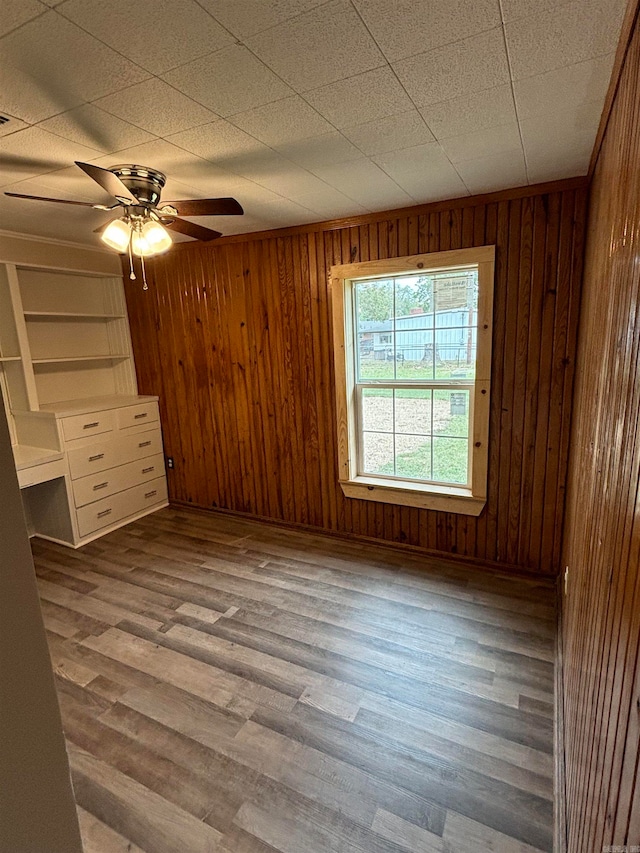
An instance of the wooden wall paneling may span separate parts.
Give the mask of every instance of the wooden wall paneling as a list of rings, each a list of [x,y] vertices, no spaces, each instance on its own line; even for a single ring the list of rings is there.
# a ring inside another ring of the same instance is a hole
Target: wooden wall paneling
[[[519,256],[520,200],[506,203],[506,210],[501,206],[499,233],[500,242],[505,246],[502,261],[504,265],[504,288],[499,288],[494,295],[494,318],[500,317],[501,335],[494,335],[494,345],[499,347],[500,355],[494,354],[494,369],[492,379],[492,389],[500,388],[500,405],[495,418],[500,423],[499,444],[503,449],[498,458],[498,469],[493,486],[497,491],[496,540],[504,551],[503,558],[515,564],[517,556],[515,550],[509,550],[508,542],[509,524],[509,504],[511,453],[504,450],[511,447],[512,423],[513,389],[515,367],[514,358],[518,295],[517,261]]]
[[[569,581],[563,616],[564,699],[568,842],[570,853],[589,853],[609,845],[632,846],[640,843],[638,760],[640,752],[640,682],[638,675],[640,640],[640,300],[640,271],[637,264],[640,236],[640,35],[637,18],[637,3],[632,3],[626,20],[636,22],[622,32],[629,39],[617,53],[625,58],[611,82],[611,108],[596,159],[591,190],[582,300],[571,442],[567,441],[566,426],[561,427],[560,465],[568,445],[570,454],[562,564],[569,566]],[[579,228],[574,228],[573,264],[580,266]],[[575,323],[575,305],[568,303],[569,320],[564,325],[569,336]],[[560,249],[559,274],[566,256]],[[557,483],[558,503],[562,493]]]
[[[175,457],[176,467],[170,475],[170,497],[175,502],[247,513],[281,522],[411,545],[434,552],[454,554],[486,563],[553,574],[559,566],[558,530],[562,521],[568,427],[572,378],[567,376],[567,361],[573,364],[575,336],[567,326],[573,319],[580,286],[572,253],[580,243],[584,194],[574,192],[581,182],[571,182],[359,218],[345,222],[222,239],[211,245],[183,244],[150,264],[152,285],[146,293],[134,284],[127,291],[141,393],[159,393],[167,454]],[[477,518],[344,498],[338,485],[328,271],[332,264],[495,243],[496,267],[493,386],[489,443],[489,496],[486,510]],[[545,508],[548,495],[556,496],[553,512]]]
[[[539,339],[539,364],[537,388],[532,392],[536,405],[535,429],[531,451],[532,460],[531,489],[531,506],[541,506],[542,512],[529,515],[529,540],[524,542],[530,565],[539,565],[544,542],[543,534],[545,483],[548,462],[547,447],[556,428],[557,412],[550,407],[552,377],[554,369],[554,351],[545,342],[554,339],[556,304],[561,198],[550,195],[546,211],[547,217],[544,262],[544,281],[539,299],[541,313]]]
[[[497,506],[496,501],[498,490],[499,463],[501,450],[500,443],[500,419],[496,401],[500,400],[502,391],[502,360],[504,349],[504,292],[506,287],[505,272],[504,247],[500,246],[496,253],[495,267],[496,271],[496,286],[494,290],[494,307],[493,330],[494,334],[492,352],[493,367],[492,372],[492,400],[489,430],[488,492],[489,498],[484,512],[486,528],[486,537],[484,545],[484,556],[493,561],[503,561],[502,550],[497,540]],[[485,221],[485,245],[498,245],[498,203],[493,203],[486,206]]]

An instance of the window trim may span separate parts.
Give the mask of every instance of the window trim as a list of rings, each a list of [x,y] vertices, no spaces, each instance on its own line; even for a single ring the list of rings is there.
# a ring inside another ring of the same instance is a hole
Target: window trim
[[[348,497],[476,516],[480,514],[487,501],[489,417],[490,411],[492,330],[495,246],[485,246],[332,266],[330,272],[333,329],[339,482],[343,492]],[[471,488],[421,483],[410,480],[398,480],[396,485],[387,479],[357,474],[357,426],[358,422],[355,368],[355,333],[353,319],[353,282],[360,280],[469,267],[478,266],[478,302],[476,371],[470,416]]]

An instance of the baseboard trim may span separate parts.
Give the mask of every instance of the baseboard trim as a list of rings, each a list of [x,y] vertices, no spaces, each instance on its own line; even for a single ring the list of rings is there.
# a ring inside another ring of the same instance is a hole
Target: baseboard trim
[[[182,509],[190,509],[209,514],[217,514],[239,518],[281,528],[319,535],[341,540],[360,543],[381,548],[410,553],[414,556],[419,556],[430,559],[452,561],[464,566],[488,571],[511,578],[518,576],[528,580],[534,580],[540,583],[555,584],[555,577],[545,573],[538,573],[521,566],[479,559],[453,553],[424,548],[406,543],[385,540],[293,522],[289,522],[224,508],[203,506],[191,502],[170,500],[170,505]]]
[[[566,853],[567,847],[566,782],[566,764],[564,738],[564,707],[563,662],[562,601],[563,597],[562,578],[558,578],[557,585],[557,623],[555,669],[554,713],[554,853]]]

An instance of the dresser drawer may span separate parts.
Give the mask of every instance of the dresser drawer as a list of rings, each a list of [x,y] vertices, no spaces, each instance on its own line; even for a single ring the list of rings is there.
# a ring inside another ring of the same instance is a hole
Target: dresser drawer
[[[142,425],[146,423],[159,422],[159,416],[158,405],[155,401],[148,403],[122,408],[117,411],[117,424],[119,429],[125,429],[129,427]]]
[[[113,410],[108,410],[63,418],[61,421],[65,440],[70,441],[88,436],[112,432],[115,427],[115,414]]]
[[[81,537],[87,536],[94,532],[140,512],[150,507],[167,502],[167,489],[165,477],[160,477],[82,507],[77,510],[78,531]]]
[[[107,437],[101,442],[75,449],[68,452],[69,465],[72,479],[77,479],[146,457],[162,453],[162,441],[160,429],[157,427],[150,430],[122,436],[118,435],[113,438]]]
[[[161,453],[153,456],[125,464],[103,471],[73,481],[73,489],[75,506],[79,507],[156,478],[164,474],[164,458]]]

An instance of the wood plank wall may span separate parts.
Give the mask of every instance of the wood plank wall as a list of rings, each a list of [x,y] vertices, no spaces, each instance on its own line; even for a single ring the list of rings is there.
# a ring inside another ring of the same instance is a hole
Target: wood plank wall
[[[150,291],[126,284],[140,393],[159,394],[166,451],[177,463],[169,478],[171,500],[206,508],[219,507],[294,524],[408,544],[432,550],[552,575],[559,567],[586,205],[586,179],[324,224],[179,247],[151,263]],[[338,483],[328,273],[331,264],[482,245],[497,245],[488,505],[478,518],[343,498]]]
[[[591,193],[572,438],[563,565],[569,565],[567,593],[563,607],[564,702],[568,844],[569,853],[591,853],[615,844],[624,850],[640,843],[640,673],[638,652],[640,645],[640,362],[640,29],[636,17],[612,110],[596,165]]]

